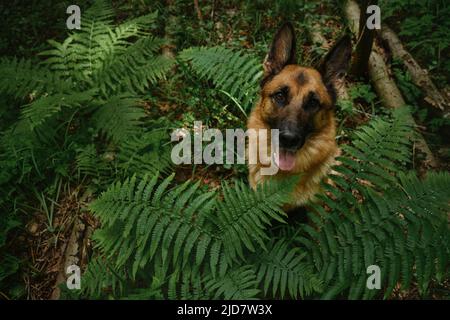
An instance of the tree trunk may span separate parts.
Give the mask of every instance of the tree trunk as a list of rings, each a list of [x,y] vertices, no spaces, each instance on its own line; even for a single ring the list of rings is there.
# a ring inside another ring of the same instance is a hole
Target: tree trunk
[[[424,71],[408,51],[405,50],[401,42],[393,30],[384,25],[379,34],[383,40],[387,43],[394,57],[402,61],[406,67],[411,76],[413,83],[421,89],[425,96],[424,100],[430,106],[434,107],[432,111],[436,112],[441,116],[448,118],[450,118],[450,101],[439,91],[430,78],[425,70]]]
[[[369,59],[368,68],[369,76],[373,83],[376,92],[385,107],[390,108],[399,108],[406,105],[406,104],[395,82],[390,76],[389,70],[382,57],[380,48],[375,44]],[[353,0],[347,0],[344,7],[345,14],[351,30],[355,36],[358,34],[359,28],[359,24],[360,10],[358,4]],[[415,147],[425,155],[425,160],[423,163],[424,169],[431,167],[432,168],[436,168],[438,164],[421,133],[417,131],[417,137],[415,140]],[[414,119],[411,114],[406,120],[416,127]]]
[[[368,29],[366,23],[360,23],[359,26],[358,40],[357,43],[353,62],[351,68],[350,73],[356,77],[359,78],[367,76],[368,70],[368,63],[373,44],[374,39],[375,35],[375,29],[372,30]],[[375,5],[379,2],[376,0],[363,0],[362,3],[362,8],[365,9],[360,11],[360,21],[367,21],[368,16],[367,11],[367,7],[370,5]]]

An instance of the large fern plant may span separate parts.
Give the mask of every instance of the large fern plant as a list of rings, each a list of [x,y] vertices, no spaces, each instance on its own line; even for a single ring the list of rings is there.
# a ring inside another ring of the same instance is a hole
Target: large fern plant
[[[29,96],[29,102],[22,109],[22,120],[34,130],[50,118],[54,117],[64,109],[69,109],[74,113],[92,113],[92,125],[98,130],[104,131],[115,140],[126,137],[135,130],[144,113],[142,108],[138,108],[137,93],[145,92],[149,85],[164,77],[174,61],[156,53],[164,42],[160,39],[152,37],[147,31],[156,18],[155,13],[115,25],[113,23],[113,10],[103,1],[96,1],[94,5],[83,14],[83,23],[81,30],[72,32],[62,43],[50,40],[51,49],[41,53],[45,60],[36,66],[32,61],[12,59],[2,59],[0,66],[3,76],[0,82],[0,90],[5,93],[14,94],[19,97]]]
[[[328,193],[320,197],[325,206],[313,205],[317,214],[309,214],[316,227],[302,226],[305,234],[297,238],[298,243],[310,251],[309,260],[314,265],[322,281],[329,286],[323,297],[332,298],[344,292],[351,298],[370,298],[381,294],[375,290],[369,290],[366,286],[367,275],[366,270],[369,265],[377,265],[382,269],[383,292],[382,297],[389,298],[394,289],[409,289],[412,284],[417,285],[421,294],[425,294],[431,281],[443,282],[448,276],[450,235],[448,225],[449,193],[450,177],[447,173],[436,173],[430,172],[424,180],[420,180],[413,172],[407,172],[404,168],[411,158],[412,146],[408,137],[413,128],[406,124],[405,109],[401,109],[394,112],[391,119],[376,119],[356,132],[352,145],[343,147],[348,156],[339,158],[342,164],[334,169],[341,174],[333,177],[334,185],[324,186]]]
[[[32,60],[1,58],[0,65],[2,76],[0,83],[0,92],[5,95],[13,95],[22,102],[20,120],[3,132],[2,145],[6,159],[31,163],[33,150],[52,147],[58,143],[68,147],[71,136],[75,140],[81,157],[94,150],[88,142],[98,136],[104,135],[108,140],[125,149],[127,144],[146,133],[141,129],[146,115],[139,96],[153,84],[163,78],[173,64],[173,60],[157,53],[164,41],[151,35],[150,29],[156,18],[156,14],[151,14],[117,24],[114,23],[114,13],[110,5],[105,1],[96,1],[94,5],[83,13],[82,29],[71,32],[63,42],[49,41],[51,48],[41,53],[43,60],[37,64]],[[151,129],[151,123],[147,127]]]
[[[174,298],[252,298],[260,292],[259,284],[264,283],[264,292],[270,289],[274,295],[278,292],[283,296],[290,294],[297,296],[319,290],[321,283],[312,273],[312,267],[304,263],[305,257],[285,241],[272,241],[267,230],[273,220],[284,221],[285,215],[281,208],[293,184],[293,180],[265,185],[255,192],[241,182],[236,182],[234,186],[224,184],[220,193],[214,191],[199,193],[199,183],[189,182],[170,188],[173,175],[161,181],[155,176],[138,179],[134,176],[124,182],[115,184],[91,205],[91,209],[101,219],[102,227],[95,235],[96,244],[104,255],[87,272],[86,294],[99,297],[99,281],[118,289],[112,292],[113,296],[121,297],[149,287],[162,286],[156,292],[158,296]],[[96,274],[98,262],[108,271],[100,280]],[[279,279],[273,278],[273,272],[282,274],[281,289],[277,288]],[[129,285],[133,283],[142,283],[144,287]]]
[[[0,246],[2,246],[7,232],[17,225],[18,217],[14,215],[21,209],[19,205],[27,205],[34,200],[23,195],[34,194],[34,188],[53,183],[59,175],[70,181],[76,168],[80,180],[86,176],[102,187],[121,177],[139,171],[154,172],[167,170],[169,164],[160,131],[166,128],[155,119],[148,119],[141,98],[158,80],[163,79],[175,61],[158,53],[165,40],[152,36],[151,31],[156,17],[154,13],[119,23],[115,23],[115,15],[108,1],[99,0],[90,8],[83,12],[81,29],[70,32],[62,42],[49,40],[49,49],[41,53],[39,59],[0,58],[0,93],[2,97],[2,107],[7,108],[10,119],[0,130],[0,196],[1,220],[9,222],[0,225]],[[156,153],[150,156],[148,148],[161,152],[160,161],[154,161]],[[2,260],[2,267],[8,262]],[[9,256],[8,263],[14,262]]]

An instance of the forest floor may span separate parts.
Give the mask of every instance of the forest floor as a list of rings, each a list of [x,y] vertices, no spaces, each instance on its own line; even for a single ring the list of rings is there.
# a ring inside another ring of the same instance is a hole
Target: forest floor
[[[67,256],[68,248],[75,246],[75,252],[83,270],[86,265],[93,245],[90,238],[93,231],[100,225],[86,208],[92,197],[91,191],[81,184],[62,183],[60,194],[56,203],[47,203],[53,217],[53,222],[50,226],[44,212],[30,208],[28,222],[21,232],[14,234],[8,245],[22,260],[26,261],[22,279],[25,284],[25,296],[29,299],[48,299],[54,296],[57,283],[61,281],[59,277]],[[183,18],[181,24],[170,32],[175,44],[174,55],[179,50],[190,45],[223,45],[233,48],[244,48],[262,58],[265,54],[269,40],[282,21],[276,7],[271,10],[250,7],[253,11],[245,12],[240,4],[232,2],[219,5],[219,1],[214,1],[210,4],[200,6],[203,20],[199,20],[190,2],[184,1],[176,11],[189,11],[189,17]],[[157,99],[148,101],[149,112],[163,114],[177,121],[187,122],[191,119],[204,119],[210,127],[225,128],[231,126],[245,127],[246,119],[238,113],[225,116],[216,110],[205,115],[205,108],[196,108],[195,103],[191,101],[199,92],[197,88],[181,89],[186,79],[175,79],[163,84],[151,94]],[[48,10],[47,6],[41,5],[38,11],[22,6],[15,2],[10,11],[17,10],[11,18],[20,14],[23,18],[20,23],[14,23],[17,32],[10,33],[21,34],[32,25],[32,35],[11,39],[10,35],[0,42],[0,53],[4,55],[33,56],[44,48],[46,39],[63,37],[65,30],[56,26],[66,14],[55,14],[56,10]],[[370,121],[372,110],[380,107],[381,103],[367,79],[356,79],[348,78],[346,85],[350,90],[353,106],[351,111],[340,109],[337,114],[339,125],[338,140],[340,144],[346,144],[353,129]],[[333,43],[345,29],[345,22],[338,6],[326,2],[289,17],[299,21],[307,16],[307,21],[317,21],[321,26],[321,31],[329,44]],[[189,166],[178,166],[176,173],[176,180],[181,182],[191,178],[202,181],[206,188],[211,189],[218,188],[222,182],[238,176],[245,177],[246,169],[236,171],[236,168],[212,167],[200,165],[195,167]],[[450,171],[450,143],[448,126],[439,127],[431,132],[425,123],[416,118],[421,130],[434,154],[439,160],[439,170]],[[306,64],[314,63],[325,50],[311,42],[305,30],[300,39],[301,60]],[[127,8],[119,16],[136,15],[146,11],[146,6],[131,4],[127,1],[115,1],[116,8]],[[394,292],[392,299],[414,299],[419,298],[416,287],[405,293]],[[438,299],[443,286],[437,286],[429,296]],[[450,280],[443,287],[450,291]],[[302,21],[297,24],[303,28],[307,22]],[[210,99],[208,95],[202,95],[201,99]],[[417,114],[420,114],[421,107],[417,106]],[[3,32],[9,28],[0,28]],[[387,52],[386,57],[391,60]]]

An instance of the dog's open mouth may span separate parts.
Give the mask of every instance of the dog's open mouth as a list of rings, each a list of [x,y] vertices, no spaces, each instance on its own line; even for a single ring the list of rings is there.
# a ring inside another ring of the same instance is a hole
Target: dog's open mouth
[[[279,154],[275,153],[274,152],[274,157],[275,163],[279,168],[280,170],[285,171],[290,171],[294,168],[296,160],[296,151],[294,151],[283,149],[279,149]]]

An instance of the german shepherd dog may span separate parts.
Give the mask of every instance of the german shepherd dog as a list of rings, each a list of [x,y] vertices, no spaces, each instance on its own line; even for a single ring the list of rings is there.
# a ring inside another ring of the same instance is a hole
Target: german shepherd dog
[[[320,182],[324,180],[334,162],[338,150],[335,139],[335,126],[334,107],[336,99],[336,87],[343,79],[351,58],[351,40],[349,36],[342,37],[326,55],[317,69],[296,65],[296,48],[294,28],[290,23],[285,23],[276,34],[263,64],[264,74],[261,84],[260,99],[252,111],[247,123],[248,129],[279,129],[279,156],[277,165],[279,169],[275,175],[275,179],[301,174],[300,179],[294,190],[293,201],[283,208],[288,211],[295,211],[310,200],[314,200],[314,195],[320,191]],[[257,164],[249,164],[249,182],[254,189],[258,183],[270,178],[259,173],[263,166],[256,155]]]

